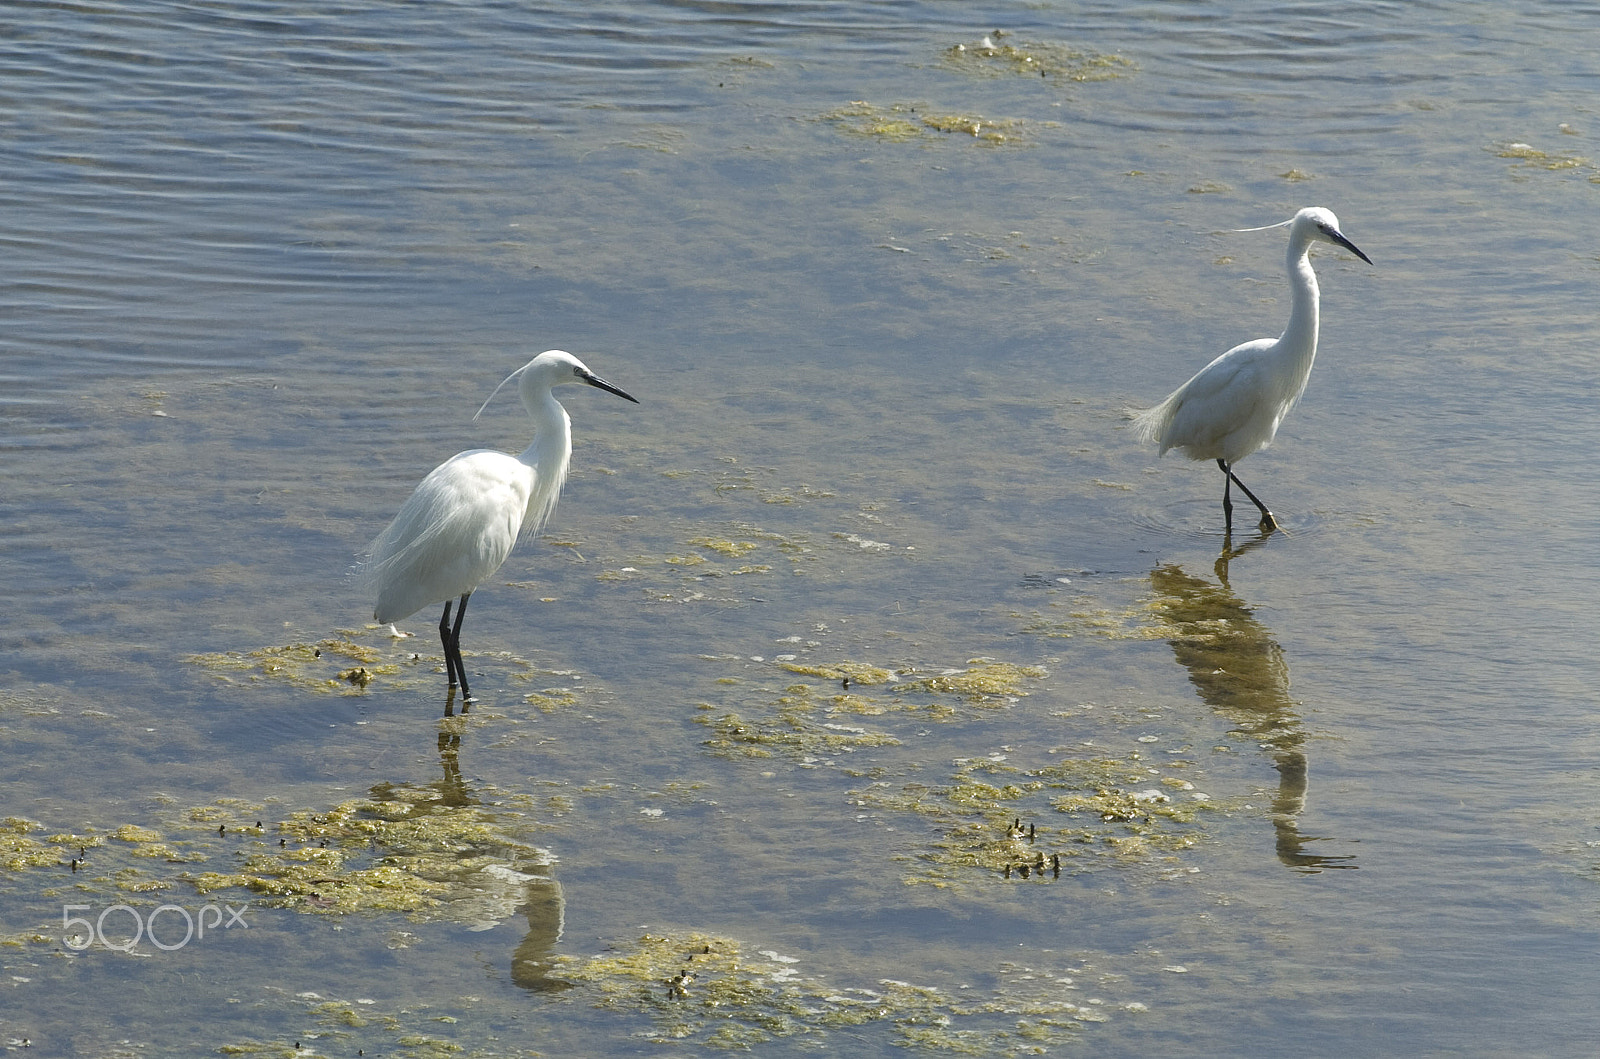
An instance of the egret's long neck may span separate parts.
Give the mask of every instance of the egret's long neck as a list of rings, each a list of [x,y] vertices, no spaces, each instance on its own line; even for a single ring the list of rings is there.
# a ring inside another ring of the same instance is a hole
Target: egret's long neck
[[[553,513],[568,471],[571,449],[571,434],[570,419],[562,405],[547,390],[525,405],[535,422],[535,432],[532,442],[518,458],[534,470],[534,481],[523,520],[523,531],[531,533],[538,532]]]
[[[1310,240],[1291,239],[1287,255],[1287,269],[1292,291],[1292,305],[1289,321],[1280,340],[1291,355],[1303,375],[1309,373],[1316,351],[1319,327],[1319,290],[1317,280],[1309,259]]]

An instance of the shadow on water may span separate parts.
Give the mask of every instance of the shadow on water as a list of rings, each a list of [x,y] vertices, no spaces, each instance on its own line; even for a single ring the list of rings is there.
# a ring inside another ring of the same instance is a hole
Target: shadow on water
[[[1229,563],[1264,543],[1272,535],[1270,530],[1236,548],[1229,536],[1215,565],[1216,583],[1191,575],[1175,564],[1160,565],[1149,575],[1168,621],[1181,632],[1168,640],[1179,663],[1184,666],[1202,699],[1233,726],[1234,731],[1270,750],[1280,780],[1271,808],[1278,858],[1289,867],[1308,874],[1335,868],[1356,868],[1352,857],[1308,853],[1306,846],[1324,839],[1301,834],[1298,823],[1308,795],[1308,762],[1304,747],[1307,738],[1289,691],[1290,675],[1281,647],[1228,584]]]

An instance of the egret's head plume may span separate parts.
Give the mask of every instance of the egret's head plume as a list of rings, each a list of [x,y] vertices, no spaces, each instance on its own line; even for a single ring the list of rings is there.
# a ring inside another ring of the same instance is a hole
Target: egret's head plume
[[[480,407],[473,417],[474,422],[480,417],[483,411],[498,393],[503,386],[517,378],[527,369],[529,365],[525,365],[515,370],[500,383]]]

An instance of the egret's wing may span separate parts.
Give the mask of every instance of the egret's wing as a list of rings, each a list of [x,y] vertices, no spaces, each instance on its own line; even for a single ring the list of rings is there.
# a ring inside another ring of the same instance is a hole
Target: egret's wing
[[[1135,429],[1143,440],[1159,442],[1162,454],[1174,447],[1203,450],[1248,421],[1252,405],[1244,396],[1252,391],[1261,353],[1273,344],[1273,340],[1259,340],[1238,345],[1216,358],[1159,404],[1135,415]]]
[[[377,621],[401,619],[426,605],[469,592],[503,564],[520,530],[532,482],[532,470],[510,455],[491,450],[477,450],[456,456],[431,472],[406,500],[392,522],[373,543],[362,576],[378,594]]]
[[[1262,354],[1275,344],[1275,340],[1262,339],[1239,345],[1218,356],[1181,387],[1179,391],[1187,402],[1212,402],[1223,399],[1228,391],[1248,386],[1252,382]]]

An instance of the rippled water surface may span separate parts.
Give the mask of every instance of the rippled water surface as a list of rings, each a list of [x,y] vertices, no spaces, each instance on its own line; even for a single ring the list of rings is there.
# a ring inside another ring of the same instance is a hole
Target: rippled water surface
[[[1593,379],[1600,206],[1592,4],[1238,3],[219,3],[0,3],[0,511],[0,734],[0,1045],[37,1054],[669,1055],[752,1047],[761,1054],[1573,1054],[1591,1047],[1600,896]],[[554,520],[475,595],[463,637],[478,702],[447,701],[431,607],[387,635],[349,572],[417,480],[456,450],[527,445],[528,422],[507,393],[472,416],[503,376],[548,347],[568,348],[642,404],[569,388],[574,471]],[[1324,204],[1375,264],[1319,247],[1323,337],[1311,385],[1271,448],[1238,468],[1285,525],[1223,540],[1216,470],[1135,444],[1124,420],[1239,340],[1277,334],[1288,313],[1281,230],[1234,234]]]

